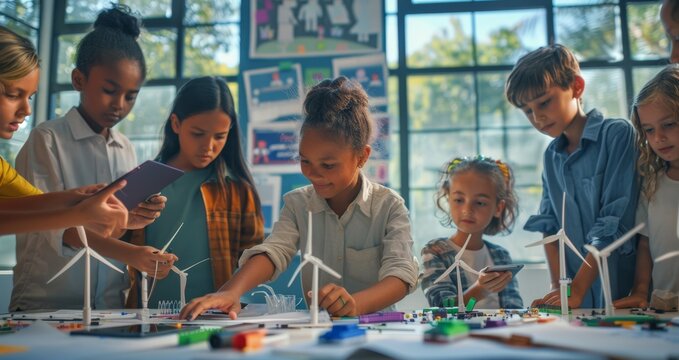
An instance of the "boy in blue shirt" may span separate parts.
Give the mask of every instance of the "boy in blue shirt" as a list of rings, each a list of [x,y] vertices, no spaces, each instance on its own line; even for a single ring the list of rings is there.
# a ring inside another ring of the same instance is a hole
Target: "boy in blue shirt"
[[[506,85],[506,96],[510,103],[521,109],[534,127],[542,133],[554,138],[545,151],[542,179],[543,191],[539,214],[530,217],[523,229],[530,231],[539,231],[547,235],[555,234],[561,227],[581,253],[585,254],[584,245],[590,244],[601,250],[634,226],[639,185],[635,169],[637,154],[634,144],[634,129],[628,121],[621,119],[606,119],[596,110],[585,113],[582,104],[585,82],[581,74],[577,60],[570,50],[561,45],[550,45],[533,51],[519,59],[508,78]],[[603,308],[602,290],[593,256],[589,254],[585,257],[590,266],[582,262],[574,252],[566,249],[566,273],[573,280],[568,305],[572,308]],[[627,295],[633,283],[634,265],[634,243],[628,242],[609,257],[609,271],[613,298]],[[532,305],[560,305],[558,241],[544,245],[550,273],[551,291],[542,298],[535,300]],[[562,197],[566,193],[565,224],[561,224]]]

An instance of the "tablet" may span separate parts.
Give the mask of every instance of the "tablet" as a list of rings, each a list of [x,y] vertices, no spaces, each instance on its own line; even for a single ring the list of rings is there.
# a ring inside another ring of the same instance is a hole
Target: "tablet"
[[[106,337],[141,338],[150,337],[178,333],[184,331],[195,329],[195,328],[184,326],[179,327],[175,325],[167,324],[137,324],[133,325],[98,328],[100,327],[76,330],[70,332],[71,335],[84,335]]]
[[[115,193],[116,197],[123,203],[128,210],[133,209],[153,195],[158,194],[161,190],[184,174],[182,170],[173,167],[153,160],[148,160],[117,179],[104,189],[124,179],[128,182],[125,187]]]
[[[486,267],[481,270],[481,272],[502,272],[509,271],[513,274],[511,275],[514,276],[524,267],[524,264],[509,264],[505,265],[495,265]]]

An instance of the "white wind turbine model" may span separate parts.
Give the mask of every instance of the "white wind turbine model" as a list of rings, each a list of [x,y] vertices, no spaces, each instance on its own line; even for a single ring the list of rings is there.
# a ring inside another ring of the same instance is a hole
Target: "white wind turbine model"
[[[456,254],[454,263],[450,265],[446,271],[434,281],[434,285],[435,284],[447,278],[454,268],[456,271],[457,276],[458,304],[458,313],[465,313],[466,311],[463,296],[464,292],[462,288],[460,267],[461,267],[468,271],[477,275],[481,274],[472,268],[461,259],[462,255],[464,252],[470,240],[472,235],[470,233],[466,239],[464,244],[459,252]]]
[[[303,260],[299,265],[291,277],[288,286],[290,287],[297,275],[306,264],[311,263],[313,266],[312,289],[312,300],[310,308],[311,320],[311,325],[318,325],[318,286],[319,268],[340,280],[341,275],[326,265],[318,258],[312,255],[312,214],[310,210],[308,213],[308,232],[306,250],[303,256]]]
[[[87,326],[91,325],[90,282],[90,256],[94,257],[98,260],[112,269],[122,274],[123,272],[88,246],[87,237],[83,226],[77,226],[76,229],[79,236],[84,246],[64,267],[46,283],[49,284],[72,266],[85,254],[84,294],[83,315],[83,324]]]
[[[147,294],[143,294],[147,291],[144,288],[145,286],[144,282],[148,281],[146,278],[147,274],[142,271],[142,299],[147,298],[145,299],[149,300],[154,289],[156,282],[157,271],[159,263],[160,262],[156,261],[154,276],[154,280],[150,292]],[[183,226],[184,223],[182,222],[168,242],[166,243],[160,251],[159,254],[164,254],[167,249]],[[143,307],[145,308],[148,306],[144,305]]]
[[[547,244],[559,240],[559,249],[560,293],[561,311],[562,315],[568,315],[568,290],[571,280],[566,273],[565,250],[566,245],[577,255],[581,258],[584,263],[591,267],[591,266],[580,253],[565,233],[565,210],[566,194],[564,191],[562,199],[562,214],[561,229],[554,235],[549,236],[539,241],[526,245],[528,247]]]
[[[182,270],[173,265],[171,269],[174,272],[179,276],[180,282],[180,307],[183,308],[186,304],[185,293],[187,282],[188,270],[210,259],[209,257],[202,260]]]
[[[614,310],[611,291],[609,271],[608,266],[607,259],[610,254],[638,232],[644,227],[644,223],[641,223],[610,244],[602,250],[598,250],[593,246],[588,244],[583,246],[595,257],[598,268],[604,294],[605,310],[606,316],[614,316]]]

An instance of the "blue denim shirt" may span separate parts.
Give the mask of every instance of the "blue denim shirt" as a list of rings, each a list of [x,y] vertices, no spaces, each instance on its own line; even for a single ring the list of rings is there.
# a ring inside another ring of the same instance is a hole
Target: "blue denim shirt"
[[[542,232],[548,235],[556,233],[562,226],[562,195],[566,191],[565,230],[567,235],[582,254],[586,255],[584,244],[590,244],[601,250],[635,225],[635,213],[639,191],[639,183],[635,168],[637,152],[634,140],[634,129],[628,121],[621,119],[604,119],[600,112],[593,110],[587,114],[586,124],[578,147],[573,153],[567,154],[568,141],[564,135],[555,138],[549,145],[544,154],[543,191],[539,214],[530,217],[523,228],[528,231]],[[626,295],[633,282],[634,260],[634,244],[628,241],[608,258],[613,300]],[[580,308],[603,307],[600,281],[598,277],[584,297]],[[568,275],[572,280],[583,263],[572,251],[566,249],[566,266]]]

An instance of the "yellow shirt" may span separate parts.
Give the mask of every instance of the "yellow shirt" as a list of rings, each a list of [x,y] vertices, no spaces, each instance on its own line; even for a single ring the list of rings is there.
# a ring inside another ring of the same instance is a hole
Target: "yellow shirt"
[[[16,171],[4,158],[0,157],[0,198],[13,198],[41,194],[42,192],[31,184],[20,175]]]

